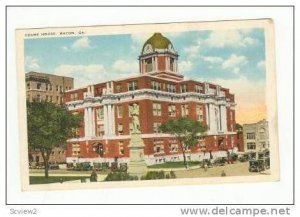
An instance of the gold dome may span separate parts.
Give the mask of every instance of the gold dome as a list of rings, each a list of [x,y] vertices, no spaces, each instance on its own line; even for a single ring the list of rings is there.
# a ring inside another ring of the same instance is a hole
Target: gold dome
[[[148,43],[149,44],[151,45],[153,50],[158,49],[168,49],[170,44],[171,44],[172,48],[173,46],[169,39],[165,37],[160,33],[155,33],[144,43],[142,51],[145,47]]]

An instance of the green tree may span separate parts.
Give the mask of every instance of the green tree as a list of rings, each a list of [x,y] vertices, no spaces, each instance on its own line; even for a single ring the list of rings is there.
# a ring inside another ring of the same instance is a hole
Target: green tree
[[[241,125],[238,123],[236,123],[236,127],[237,131],[242,131],[243,128],[242,125]]]
[[[56,105],[52,103],[43,101],[41,102],[33,101],[35,102],[27,102],[27,117],[28,139],[28,145],[29,150],[36,150],[40,151],[44,161],[45,169],[45,178],[48,178],[49,162],[49,157],[53,148],[56,147],[64,147],[68,138],[73,137],[73,129],[79,127],[82,119],[82,115],[75,114],[75,115],[68,111],[66,107]]]
[[[168,133],[174,136],[178,142],[180,147],[182,151],[184,162],[185,167],[187,168],[186,154],[186,150],[190,147],[198,143],[199,139],[200,136],[203,135],[206,130],[206,127],[201,124],[201,122],[200,122],[183,117],[175,120],[170,120],[164,123],[160,126],[160,130],[164,133]]]

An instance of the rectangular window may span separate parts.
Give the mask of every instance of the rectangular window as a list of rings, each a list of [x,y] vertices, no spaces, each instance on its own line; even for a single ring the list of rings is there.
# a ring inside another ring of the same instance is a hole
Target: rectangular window
[[[161,90],[161,83],[156,81],[151,81],[151,88],[155,90]]]
[[[56,85],[56,91],[59,91],[59,87],[60,86]]]
[[[255,133],[248,133],[246,134],[247,138],[248,139],[255,139]]]
[[[150,58],[145,59],[145,72],[152,72],[153,70],[153,68],[152,57]]]
[[[189,111],[188,104],[183,104],[182,106],[181,104],[181,109],[182,117],[187,117],[189,115]]]
[[[47,94],[45,99],[47,103],[49,99]]]
[[[59,96],[56,97],[56,102],[59,103]]]
[[[97,136],[103,136],[104,134],[104,125],[102,124],[98,125],[97,126]]]
[[[53,96],[50,96],[50,102],[53,102]]]
[[[167,84],[167,92],[175,93],[176,91],[176,86],[172,84]]]
[[[124,150],[124,146],[123,141],[119,141],[118,143],[119,149],[119,153],[120,155],[124,155],[125,151]]]
[[[37,89],[40,90],[42,86],[42,84],[41,83],[37,83]]]
[[[261,140],[265,140],[266,138],[266,136],[265,132],[260,132],[260,138]]]
[[[41,102],[42,98],[41,99],[40,93],[39,95],[38,93],[36,98],[37,102]]]
[[[202,86],[198,85],[195,85],[195,92],[200,93],[202,92]]]
[[[182,84],[181,87],[181,93],[183,93],[187,92],[187,85],[186,84]]]
[[[49,84],[49,90],[52,91],[53,89],[51,84]]]
[[[30,82],[28,82],[27,85],[27,89],[30,90]]]
[[[75,128],[71,128],[72,135],[74,138],[78,138],[79,136],[79,130],[76,126]],[[73,112],[73,114],[74,114],[74,113]]]
[[[72,155],[75,156],[79,156],[80,152],[80,145],[78,144],[72,144]]]
[[[177,153],[178,151],[178,144],[176,143],[170,143],[169,146],[169,152],[172,153]]]
[[[171,58],[170,56],[170,71],[175,71],[175,62],[174,58]]]
[[[46,91],[50,90],[49,89],[49,84],[45,84]]]
[[[118,105],[117,108],[117,112],[118,118],[122,118],[123,116],[123,106],[122,105]]]
[[[161,104],[159,103],[153,103],[153,115],[156,116],[161,116]]]
[[[133,82],[129,82],[128,85],[128,91],[133,91],[138,89],[137,85],[137,81],[131,81]]]
[[[254,143],[247,143],[247,149],[250,150],[255,150],[256,148],[256,144]]]
[[[175,117],[176,115],[176,106],[174,105],[168,105],[168,115],[171,117]]]
[[[153,148],[154,154],[163,154],[164,152],[164,145],[162,140],[155,140],[154,143]]]
[[[160,133],[161,132],[159,128],[160,128],[161,124],[162,123],[154,122],[153,125],[153,132],[156,133]]]
[[[97,121],[102,121],[104,118],[104,111],[103,107],[101,107],[96,110],[97,117]]]
[[[74,93],[70,94],[71,101],[75,101],[78,100],[78,93]]]
[[[123,124],[122,123],[118,123],[118,135],[123,135]]]
[[[120,93],[121,91],[121,85],[116,85],[116,93]]]
[[[197,104],[196,106],[196,110],[197,120],[199,121],[203,121],[203,109],[202,105]]]

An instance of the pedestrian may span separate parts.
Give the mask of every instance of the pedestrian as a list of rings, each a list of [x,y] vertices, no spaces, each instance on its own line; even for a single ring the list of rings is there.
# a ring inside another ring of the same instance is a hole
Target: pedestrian
[[[221,176],[221,177],[225,177],[226,175],[225,171],[223,170],[222,169]]]
[[[97,174],[95,169],[93,169],[93,170],[90,177],[90,182],[97,182]]]
[[[208,166],[206,162],[204,165],[204,171],[207,171]]]

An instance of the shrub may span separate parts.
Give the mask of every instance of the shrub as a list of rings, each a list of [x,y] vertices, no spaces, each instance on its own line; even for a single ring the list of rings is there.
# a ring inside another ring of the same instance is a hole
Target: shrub
[[[147,173],[147,174],[141,177],[141,180],[147,180],[164,179],[168,179],[172,178],[170,179],[176,178],[176,176],[174,172],[172,171],[168,174],[167,174],[163,171],[150,171],[148,172]]]
[[[138,177],[136,176],[130,176],[128,173],[124,172],[110,172],[105,179],[105,181],[125,181],[138,180]]]

